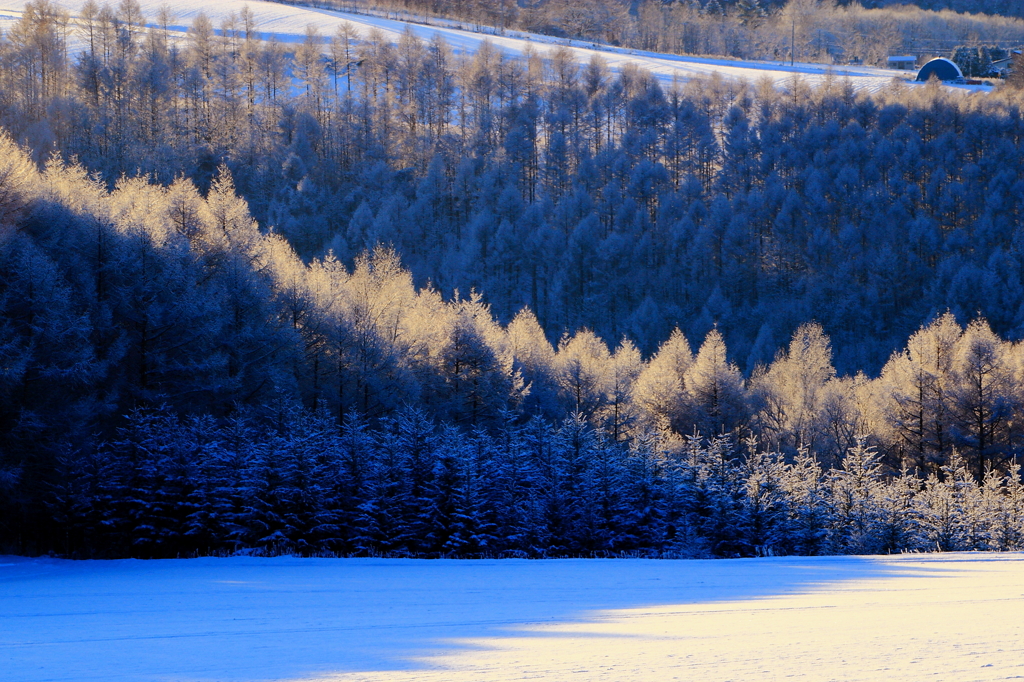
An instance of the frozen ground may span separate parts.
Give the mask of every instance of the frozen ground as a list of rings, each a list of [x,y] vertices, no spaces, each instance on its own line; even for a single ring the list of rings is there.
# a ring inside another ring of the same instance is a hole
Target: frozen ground
[[[0,557],[0,679],[10,682],[53,680],[85,681],[430,680],[435,682],[544,679],[630,682],[670,680],[1000,680],[1024,678],[1024,555],[950,554],[885,558],[847,557],[697,561],[589,560],[417,561],[413,560],[256,558],[87,562]]]
[[[724,79],[756,81],[767,78],[778,86],[783,86],[797,75],[813,86],[829,78],[849,78],[855,89],[873,92],[886,87],[894,77],[907,79],[908,73],[863,66],[830,67],[819,64],[797,64],[742,61],[677,56],[560,40],[540,35],[510,32],[504,35],[495,35],[457,28],[446,22],[430,25],[252,0],[219,0],[214,3],[203,0],[139,0],[144,13],[153,22],[161,5],[168,4],[177,16],[175,28],[183,32],[200,11],[205,11],[217,27],[231,12],[238,13],[246,4],[252,10],[265,36],[274,35],[283,42],[302,41],[307,25],[314,23],[325,36],[331,36],[342,21],[349,21],[365,36],[372,27],[378,28],[394,41],[408,27],[421,38],[428,40],[437,32],[458,52],[474,53],[484,40],[489,40],[499,49],[509,54],[522,54],[528,44],[541,53],[554,49],[556,43],[567,45],[584,64],[594,54],[601,54],[614,72],[631,61],[656,74],[667,87],[676,79],[681,81],[717,73]],[[0,0],[0,25],[19,16],[27,0]],[[66,6],[75,14],[85,0],[55,0],[56,4]]]

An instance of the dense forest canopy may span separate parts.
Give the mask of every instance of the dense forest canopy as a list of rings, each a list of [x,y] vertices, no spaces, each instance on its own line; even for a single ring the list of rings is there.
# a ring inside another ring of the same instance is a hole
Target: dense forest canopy
[[[1024,294],[1015,275],[1020,206],[1020,95],[1009,88],[986,97],[898,84],[875,98],[856,94],[840,79],[815,92],[795,80],[785,93],[762,84],[693,81],[665,90],[639,68],[611,74],[599,58],[582,65],[558,48],[515,60],[487,47],[472,55],[455,55],[440,39],[426,45],[409,35],[394,46],[377,34],[320,36],[312,26],[306,42],[286,53],[281,44],[258,42],[251,16],[238,17],[217,35],[208,19],[198,18],[183,44],[139,27],[143,19],[129,1],[120,9],[90,7],[84,14],[88,48],[78,56],[68,53],[60,11],[44,3],[33,9],[2,43],[0,121],[43,162],[53,150],[79,161],[111,186],[123,175],[148,174],[165,185],[183,174],[205,192],[219,163],[226,163],[258,222],[284,236],[306,262],[331,252],[345,264],[379,243],[394,246],[420,286],[430,282],[446,295],[480,291],[503,323],[528,305],[552,342],[585,326],[612,342],[627,335],[649,356],[677,325],[689,338],[702,338],[715,324],[729,340],[738,363],[748,375],[806,320],[818,320],[834,339],[840,372],[875,372],[922,322],[949,309],[964,323],[980,313],[1010,339],[1021,335]]]
[[[181,44],[144,26],[136,4],[126,0],[117,7],[86,7],[87,50],[70,54],[59,10],[42,1],[0,43],[0,248],[0,540],[20,550],[156,555],[250,547],[415,555],[554,554],[629,551],[702,554],[1018,547],[1021,497],[1016,457],[1024,444],[1024,284],[1022,278],[1024,96],[1010,85],[985,96],[898,84],[877,96],[860,95],[839,79],[820,89],[699,81],[664,90],[639,68],[611,74],[599,58],[580,66],[563,49],[513,60],[489,49],[457,57],[441,40],[388,43],[375,34],[310,35],[291,51],[256,39],[245,15],[219,32],[201,15]]]

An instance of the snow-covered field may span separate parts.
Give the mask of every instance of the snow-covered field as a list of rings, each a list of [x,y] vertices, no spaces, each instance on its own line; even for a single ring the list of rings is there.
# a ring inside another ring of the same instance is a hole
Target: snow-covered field
[[[610,69],[616,71],[628,63],[635,63],[657,75],[666,86],[677,79],[681,81],[717,73],[724,79],[756,81],[766,78],[781,87],[798,75],[810,85],[820,84],[827,78],[849,78],[855,89],[873,92],[886,87],[894,77],[905,79],[909,73],[862,66],[831,67],[819,64],[790,64],[677,56],[560,40],[544,36],[513,32],[502,36],[456,28],[442,23],[431,25],[251,0],[219,0],[215,3],[196,0],[139,0],[144,14],[153,22],[161,5],[169,4],[177,18],[175,28],[183,32],[200,11],[205,12],[217,27],[232,12],[238,14],[246,4],[250,7],[264,36],[274,35],[283,42],[297,42],[303,39],[307,25],[314,23],[325,36],[332,35],[344,20],[351,23],[364,35],[375,26],[395,41],[408,26],[421,39],[428,40],[439,32],[457,52],[474,53],[484,40],[489,40],[499,49],[510,55],[520,55],[529,44],[541,54],[555,48],[555,44],[568,45],[583,64],[598,53],[607,61]],[[18,17],[28,0],[0,0],[0,27]],[[56,4],[65,6],[75,14],[84,2],[78,0],[56,0]]]
[[[1000,680],[1024,678],[1024,554],[949,554],[888,557],[784,558],[712,561],[574,560],[433,561],[366,559],[229,558],[162,561],[70,561],[0,557],[0,678],[6,682],[73,680],[255,681],[260,680],[604,680],[621,682],[663,680]]]

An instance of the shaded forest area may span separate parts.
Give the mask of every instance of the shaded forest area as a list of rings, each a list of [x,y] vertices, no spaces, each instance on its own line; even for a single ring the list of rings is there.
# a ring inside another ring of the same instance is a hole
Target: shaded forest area
[[[1024,347],[1014,342],[1021,330],[1022,94],[1010,88],[979,98],[928,86],[861,96],[840,80],[817,90],[695,81],[666,90],[640,69],[611,75],[598,60],[580,67],[563,50],[512,61],[491,50],[457,57],[442,43],[341,34],[325,45],[339,58],[325,61],[315,31],[293,54],[251,38],[245,15],[221,37],[200,17],[182,45],[146,29],[130,0],[115,10],[96,8],[89,49],[72,59],[52,6],[34,5],[0,48],[0,197],[0,538],[12,551],[154,556],[236,550],[478,556],[522,552],[530,556],[632,552],[696,555],[1020,547],[1020,481],[1015,462],[1024,441]]]
[[[837,469],[827,470],[805,452],[788,461],[748,443],[739,446],[727,439],[690,439],[669,453],[650,437],[617,444],[576,416],[550,427],[537,419],[523,426],[508,422],[490,433],[442,428],[420,411],[405,409],[371,427],[354,414],[339,431],[334,419],[291,410],[269,425],[244,412],[221,424],[204,417],[181,420],[166,411],[133,413],[119,435],[88,458],[61,456],[45,505],[51,524],[31,541],[70,557],[107,556],[166,557],[236,553],[447,558],[645,556],[670,558],[889,553],[908,551],[1006,551],[1024,548],[1024,488],[1017,465],[1004,474],[991,471],[980,484],[958,458],[925,479],[909,473],[888,474],[872,450],[858,443]]]

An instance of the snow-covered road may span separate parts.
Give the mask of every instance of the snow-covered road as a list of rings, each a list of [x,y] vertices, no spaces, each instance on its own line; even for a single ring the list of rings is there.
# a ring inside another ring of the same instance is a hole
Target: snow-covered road
[[[281,42],[297,42],[303,39],[307,25],[314,24],[325,37],[334,34],[341,22],[350,21],[364,36],[374,27],[395,41],[407,27],[420,38],[428,40],[439,32],[457,53],[474,53],[485,39],[508,55],[521,55],[529,45],[542,55],[559,45],[568,45],[581,63],[587,62],[593,54],[600,54],[614,73],[628,63],[635,63],[652,72],[667,86],[677,79],[681,81],[717,73],[726,80],[747,80],[753,82],[766,78],[781,87],[798,75],[810,85],[820,84],[827,78],[849,78],[854,88],[861,91],[875,92],[889,85],[894,77],[907,78],[907,73],[862,66],[829,67],[821,64],[787,64],[678,56],[573,42],[517,32],[495,35],[443,25],[431,25],[253,0],[219,0],[215,3],[197,0],[139,0],[143,13],[153,22],[162,4],[170,5],[176,17],[174,28],[184,31],[199,12],[205,12],[217,27],[233,12],[237,15],[246,4],[251,9],[264,36],[275,35]],[[0,0],[0,23],[13,21],[20,14],[28,0]],[[75,14],[84,2],[78,0],[54,0]]]
[[[165,561],[70,561],[0,557],[0,678],[8,682],[91,680],[245,681],[266,680],[614,680],[620,682],[663,680],[1002,680],[1024,677],[1024,559],[1022,555],[949,554],[882,557],[785,558],[707,561],[579,560],[428,561],[369,559],[230,558]]]

